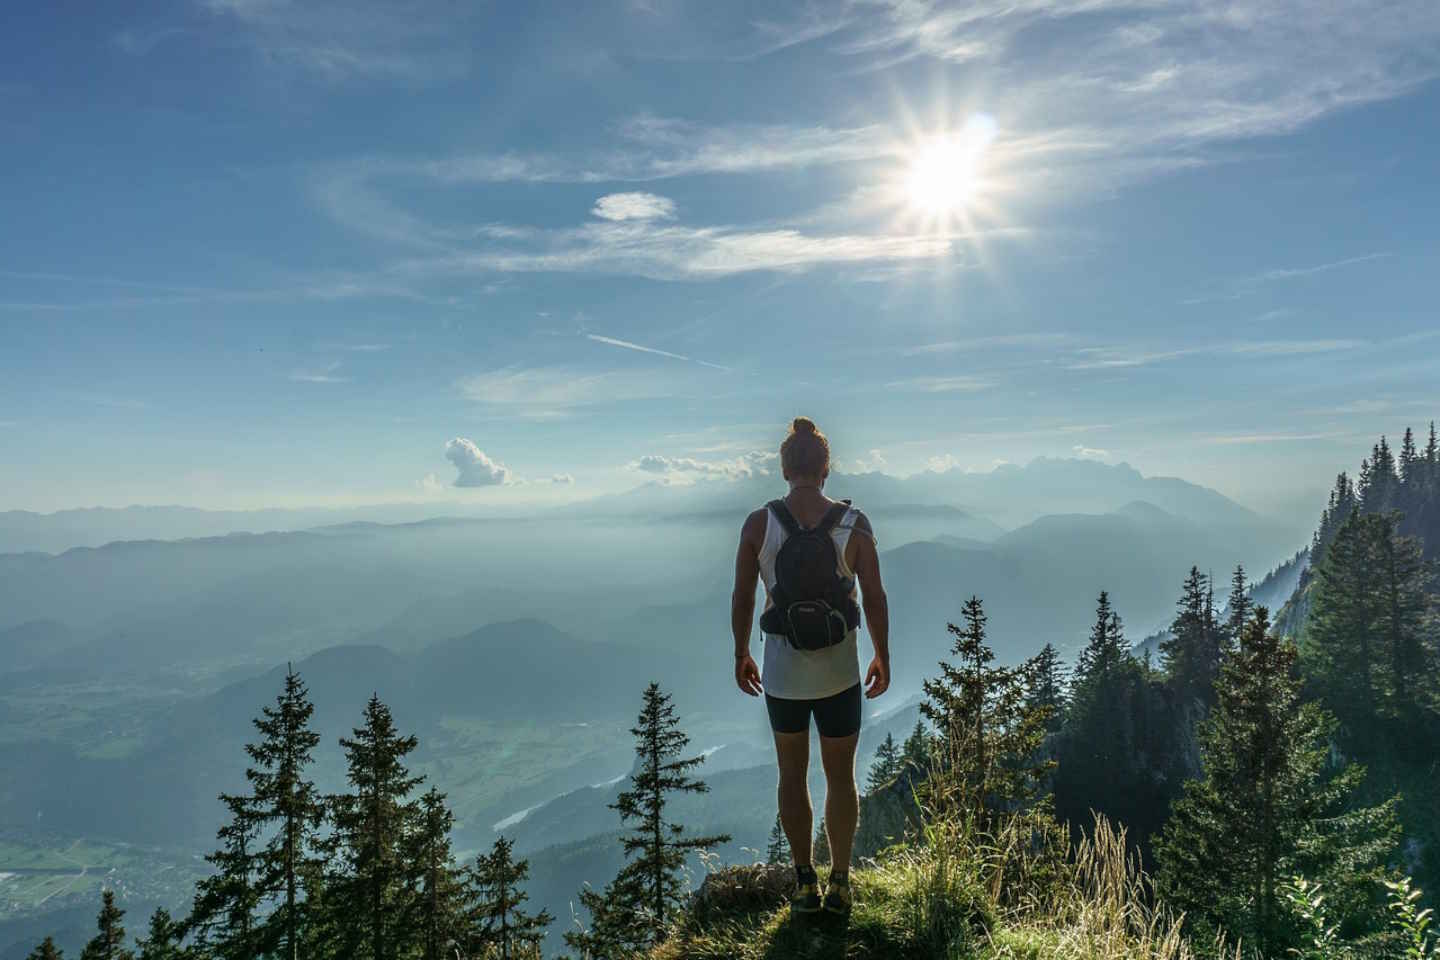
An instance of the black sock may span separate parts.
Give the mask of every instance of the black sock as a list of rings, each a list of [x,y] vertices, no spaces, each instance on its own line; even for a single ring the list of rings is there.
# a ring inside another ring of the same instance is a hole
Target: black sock
[[[832,870],[829,879],[829,883],[837,885],[848,886],[848,870]]]
[[[795,869],[798,883],[802,885],[809,883],[816,883],[818,878],[812,865],[796,865]]]

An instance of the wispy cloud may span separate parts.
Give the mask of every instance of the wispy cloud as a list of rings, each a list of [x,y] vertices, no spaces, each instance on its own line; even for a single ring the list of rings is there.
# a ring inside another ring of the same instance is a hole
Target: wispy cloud
[[[503,416],[545,420],[570,416],[584,409],[609,404],[641,400],[650,400],[673,395],[677,387],[670,380],[651,372],[641,375],[613,371],[587,372],[568,367],[507,367],[466,376],[458,381],[457,388],[462,396]]]
[[[471,56],[468,38],[481,24],[478,11],[470,6],[420,0],[397,4],[376,0],[307,0],[301,4],[283,0],[198,0],[196,6],[203,15],[195,24],[206,29],[189,31],[213,43],[242,44],[253,50],[260,66],[272,69],[288,69],[331,83],[365,80],[381,80],[415,84],[458,78],[468,71]],[[144,54],[152,45],[132,43],[130,52]]]
[[[1346,435],[1338,432],[1322,433],[1262,434],[1213,435],[1202,438],[1204,443],[1222,445],[1238,445],[1301,442],[1334,439]]]
[[[1303,340],[1240,341],[1199,345],[1163,350],[1152,350],[1139,347],[1116,346],[1079,348],[1076,352],[1078,359],[1066,364],[1065,369],[1081,371],[1139,367],[1187,357],[1202,356],[1266,357],[1299,356],[1347,351],[1371,346],[1370,342],[1354,339],[1317,339]]]
[[[350,382],[350,377],[341,375],[337,372],[341,366],[340,361],[333,361],[318,368],[301,369],[292,372],[289,377],[290,381],[317,384],[334,384]]]
[[[1195,305],[1219,301],[1234,300],[1255,292],[1266,284],[1306,277],[1389,258],[1392,254],[1385,252],[1375,252],[1314,265],[1298,267],[1275,267],[1257,273],[1227,281],[1217,286],[1215,292],[1200,295],[1181,300],[1181,305]],[[1285,310],[1273,310],[1261,316],[1260,321],[1271,320],[1286,314]]]
[[[675,215],[675,203],[668,198],[647,192],[629,192],[604,195],[599,198],[592,209],[593,215],[605,220],[616,221],[634,220],[673,219]]]
[[[994,386],[994,381],[987,378],[967,375],[953,376],[922,376],[891,381],[885,384],[886,389],[929,393],[976,392],[988,389]]]
[[[587,332],[586,339],[596,342],[630,350],[693,363],[721,371],[729,371],[728,367],[702,360],[694,359],[688,356],[619,339]]]
[[[903,356],[941,355],[1011,348],[1058,346],[1074,340],[1073,335],[1061,333],[1028,333],[1022,334],[994,335],[941,341],[900,348],[898,352]]]
[[[751,230],[733,227],[700,228],[644,222],[589,223],[577,228],[533,232],[524,243],[497,244],[481,250],[413,258],[393,264],[390,271],[402,277],[441,276],[469,276],[499,273],[597,273],[630,275],[663,280],[693,280],[716,279],[755,271],[804,272],[820,266],[960,258],[959,244],[973,234],[842,234],[814,235],[791,229]]]

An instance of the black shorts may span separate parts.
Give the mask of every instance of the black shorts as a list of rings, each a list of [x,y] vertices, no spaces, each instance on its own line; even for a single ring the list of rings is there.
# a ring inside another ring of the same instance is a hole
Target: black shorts
[[[858,683],[844,692],[827,697],[816,699],[787,699],[765,695],[772,730],[777,733],[793,733],[808,732],[811,714],[821,737],[834,738],[856,735],[861,728],[862,710],[862,685]]]

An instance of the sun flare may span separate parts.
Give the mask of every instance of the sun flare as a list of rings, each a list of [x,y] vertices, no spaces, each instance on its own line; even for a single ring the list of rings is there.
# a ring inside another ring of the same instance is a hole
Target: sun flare
[[[983,189],[983,165],[988,148],[994,137],[994,122],[987,116],[978,113],[968,121],[963,129],[934,136],[919,144],[913,152],[904,184],[904,192],[909,206],[917,212],[938,218],[962,214]]]

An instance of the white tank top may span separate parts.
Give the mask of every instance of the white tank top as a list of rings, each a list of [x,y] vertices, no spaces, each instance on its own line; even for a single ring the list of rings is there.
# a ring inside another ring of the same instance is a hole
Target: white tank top
[[[762,676],[762,687],[768,696],[784,699],[818,699],[844,692],[860,682],[857,631],[852,629],[841,643],[821,650],[797,650],[783,637],[762,633],[764,644]],[[766,610],[773,605],[770,597],[775,585],[775,563],[778,552],[788,535],[783,525],[768,507],[765,539],[758,558],[761,576],[766,590]],[[845,552],[859,512],[852,506],[830,532],[838,557],[838,570],[842,577],[853,581],[855,577],[847,564]],[[858,592],[852,586],[852,599],[858,599]]]

